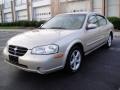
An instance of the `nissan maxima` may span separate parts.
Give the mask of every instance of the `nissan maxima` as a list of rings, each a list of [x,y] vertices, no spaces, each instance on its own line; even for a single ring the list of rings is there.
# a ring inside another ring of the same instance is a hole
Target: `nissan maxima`
[[[37,29],[20,34],[13,37],[7,42],[5,47],[3,51],[5,59],[5,63],[6,62],[11,65],[26,71],[30,71],[35,72],[42,74],[44,74],[58,70],[63,69],[64,69],[70,72],[75,72],[79,70],[80,69],[81,61],[82,61],[84,56],[104,45],[109,48],[112,44],[113,36],[113,26],[107,19],[107,18],[99,14],[92,12],[81,12],[77,13],[70,13],[60,14],[54,17],[44,24],[42,25]]]

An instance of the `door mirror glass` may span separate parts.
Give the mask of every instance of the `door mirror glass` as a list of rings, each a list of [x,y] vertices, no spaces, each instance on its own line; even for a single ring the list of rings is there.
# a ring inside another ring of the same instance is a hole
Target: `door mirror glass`
[[[95,24],[88,24],[87,29],[93,29],[97,28],[97,25]]]

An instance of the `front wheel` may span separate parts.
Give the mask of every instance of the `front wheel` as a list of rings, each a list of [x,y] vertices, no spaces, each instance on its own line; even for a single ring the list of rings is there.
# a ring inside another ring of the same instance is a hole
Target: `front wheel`
[[[67,69],[67,71],[71,72],[75,72],[79,70],[80,68],[80,66],[82,58],[82,52],[80,48],[78,47],[73,47],[70,51],[67,58],[66,63],[65,69]]]

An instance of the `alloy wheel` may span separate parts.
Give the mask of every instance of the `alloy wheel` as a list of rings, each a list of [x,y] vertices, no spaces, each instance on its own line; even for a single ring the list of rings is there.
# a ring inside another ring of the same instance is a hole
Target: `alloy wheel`
[[[70,66],[73,71],[75,71],[79,69],[81,61],[81,54],[79,50],[74,50],[71,55],[70,62]]]
[[[112,39],[111,35],[110,35],[107,42],[109,48],[110,46],[111,48],[112,43]]]

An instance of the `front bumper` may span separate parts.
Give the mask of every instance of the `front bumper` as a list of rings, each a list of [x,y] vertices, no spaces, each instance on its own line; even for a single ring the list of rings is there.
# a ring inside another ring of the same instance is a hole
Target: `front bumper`
[[[5,57],[5,62],[7,62],[7,63],[23,70],[32,72],[36,72],[41,74],[45,74],[56,70],[60,69],[64,67],[64,63],[63,56],[59,57],[56,58],[56,56],[55,58],[56,54],[46,55],[33,55],[31,54],[31,50],[28,50],[26,54],[23,56],[18,57],[18,64],[14,64],[10,62],[9,61],[9,55],[10,55],[6,47],[3,52],[3,53]],[[57,53],[58,55],[60,54],[58,53]]]

